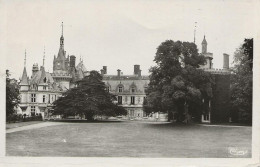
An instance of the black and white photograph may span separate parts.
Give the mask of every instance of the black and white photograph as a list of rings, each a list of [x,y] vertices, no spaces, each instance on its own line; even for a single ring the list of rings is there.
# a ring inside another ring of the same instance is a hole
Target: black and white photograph
[[[164,1],[156,0],[124,0],[86,0],[51,0],[1,0],[0,4],[1,64],[1,121],[1,157],[0,165],[7,166],[79,166],[83,164],[87,166],[203,166],[260,166],[259,150],[260,146],[259,105],[259,63],[259,9],[260,0],[197,0],[193,1],[169,0]]]

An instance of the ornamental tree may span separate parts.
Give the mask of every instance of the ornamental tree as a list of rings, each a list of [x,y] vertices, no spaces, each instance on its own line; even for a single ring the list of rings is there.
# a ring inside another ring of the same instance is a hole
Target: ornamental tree
[[[234,63],[233,61],[234,67],[232,68],[231,83],[231,105],[233,113],[238,113],[235,115],[239,115],[239,116],[238,120],[246,123],[251,123],[252,121],[252,97],[253,71],[252,69],[253,65],[253,39],[245,39],[243,44],[238,48],[234,54]]]
[[[20,100],[19,96],[19,92],[18,85],[15,83],[11,83],[10,75],[9,70],[6,70],[6,120],[8,121],[10,120],[12,116],[16,114],[15,111],[15,106],[16,108]]]
[[[54,102],[55,108],[54,106],[53,114],[60,115],[64,117],[77,115],[84,116],[89,120],[93,120],[93,116],[98,115],[114,116],[119,115],[126,115],[126,110],[122,107],[120,107],[113,103],[115,96],[106,91],[106,88],[104,82],[102,82],[102,76],[96,71],[91,71],[89,75],[85,77],[81,80],[77,82],[76,87],[70,89],[64,93],[59,99]]]
[[[197,46],[193,43],[177,41],[175,42],[171,40],[165,40],[157,49],[156,55],[154,61],[158,64],[150,69],[150,81],[149,86],[147,90],[147,100],[144,108],[146,112],[168,112],[168,116],[173,110],[176,114],[177,120],[180,122],[184,120],[184,112],[192,114],[198,111],[194,111],[200,109],[199,106],[202,106],[202,99],[210,99],[212,96],[212,92],[211,85],[213,82],[209,73],[202,71],[204,70],[199,69],[200,65],[205,64],[205,60],[204,56],[199,54],[198,51]]]

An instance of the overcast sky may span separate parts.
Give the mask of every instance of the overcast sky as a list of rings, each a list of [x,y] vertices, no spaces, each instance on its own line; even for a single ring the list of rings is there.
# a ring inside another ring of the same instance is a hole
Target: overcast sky
[[[0,70],[9,69],[13,77],[17,78],[21,77],[24,64],[24,56],[25,48],[27,51],[27,71],[31,76],[31,71],[33,63],[37,63],[42,66],[44,47],[45,45],[46,53],[45,67],[47,71],[52,72],[53,62],[53,58],[58,52],[61,33],[61,22],[64,21],[64,27],[65,49],[69,55],[76,55],[78,64],[81,55],[88,70],[100,70],[104,64],[108,67],[108,74],[116,74],[116,69],[121,69],[124,74],[133,74],[133,65],[137,64],[141,65],[142,74],[149,74],[148,70],[151,66],[155,65],[153,61],[157,47],[167,39],[186,41],[193,42],[194,26],[197,21],[196,40],[196,44],[201,52],[201,42],[205,33],[208,44],[208,51],[212,53],[214,57],[213,62],[215,68],[222,68],[223,64],[223,53],[230,54],[231,63],[235,49],[243,42],[244,38],[252,38],[256,30],[255,22],[256,20],[255,14],[256,10],[254,1],[247,0],[233,1],[226,0],[224,1],[217,0],[213,1],[165,1],[154,0],[132,1],[105,1],[101,0],[97,1],[58,1],[39,0],[37,1],[10,0],[8,1],[1,1],[0,5],[1,17],[2,46],[1,58],[4,54],[6,60],[1,62]]]

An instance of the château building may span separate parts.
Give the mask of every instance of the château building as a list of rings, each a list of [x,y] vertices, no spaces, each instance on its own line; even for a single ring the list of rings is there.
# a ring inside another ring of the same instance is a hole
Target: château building
[[[32,67],[32,75],[30,78],[27,74],[26,67],[26,51],[25,54],[25,60],[23,73],[19,83],[21,100],[17,112],[23,115],[31,116],[41,114],[44,118],[48,117],[49,110],[52,110],[54,101],[58,99],[65,91],[75,86],[76,81],[80,80],[89,73],[88,72],[82,60],[80,60],[76,67],[76,56],[66,54],[64,47],[63,27],[60,39],[60,47],[57,55],[54,55],[53,62],[53,73],[46,72],[44,65],[45,57],[45,52],[44,54],[42,67],[40,67],[35,63]],[[140,65],[134,65],[133,74],[131,75],[123,75],[119,68],[116,75],[107,74],[107,66],[103,66],[103,68],[100,72],[103,77],[103,81],[106,86],[108,91],[117,97],[117,104],[124,107],[127,111],[126,119],[155,120],[167,121],[167,115],[162,113],[146,114],[143,109],[143,103],[146,96],[145,90],[147,89],[149,82],[149,76],[141,74]],[[202,50],[201,54],[205,56],[206,60],[206,64],[201,66],[200,68],[212,74],[215,83],[213,86],[213,98],[207,101],[203,99],[204,107],[205,108],[202,115],[197,116],[201,122],[213,122],[228,121],[230,116],[228,109],[229,105],[230,74],[229,67],[229,55],[223,53],[223,69],[217,69],[213,68],[213,54],[208,52],[207,51],[207,42],[204,35],[202,43]]]
[[[75,67],[76,60],[76,56],[72,55],[67,55],[64,49],[64,43],[63,30],[60,39],[60,45],[59,50],[57,55],[58,56],[54,55],[53,64],[53,73],[46,72],[44,65],[45,57],[45,52],[43,59],[43,65],[39,68],[37,63],[33,64],[32,69],[32,75],[30,78],[27,74],[26,67],[26,51],[25,53],[24,68],[22,76],[20,80],[20,102],[18,110],[18,113],[23,115],[30,116],[41,114],[44,117],[48,116],[48,111],[52,109],[54,101],[60,97],[64,91],[74,87],[77,80],[81,80],[87,73],[87,71],[81,58],[79,64]]]

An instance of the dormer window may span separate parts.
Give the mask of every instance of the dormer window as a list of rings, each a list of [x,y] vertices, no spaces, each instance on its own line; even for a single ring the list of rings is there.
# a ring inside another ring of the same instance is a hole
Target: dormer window
[[[121,86],[118,87],[118,92],[123,92],[123,87]]]
[[[43,80],[45,84],[47,81],[46,76]]]
[[[132,93],[136,92],[136,91],[135,87],[132,87],[131,90]]]

